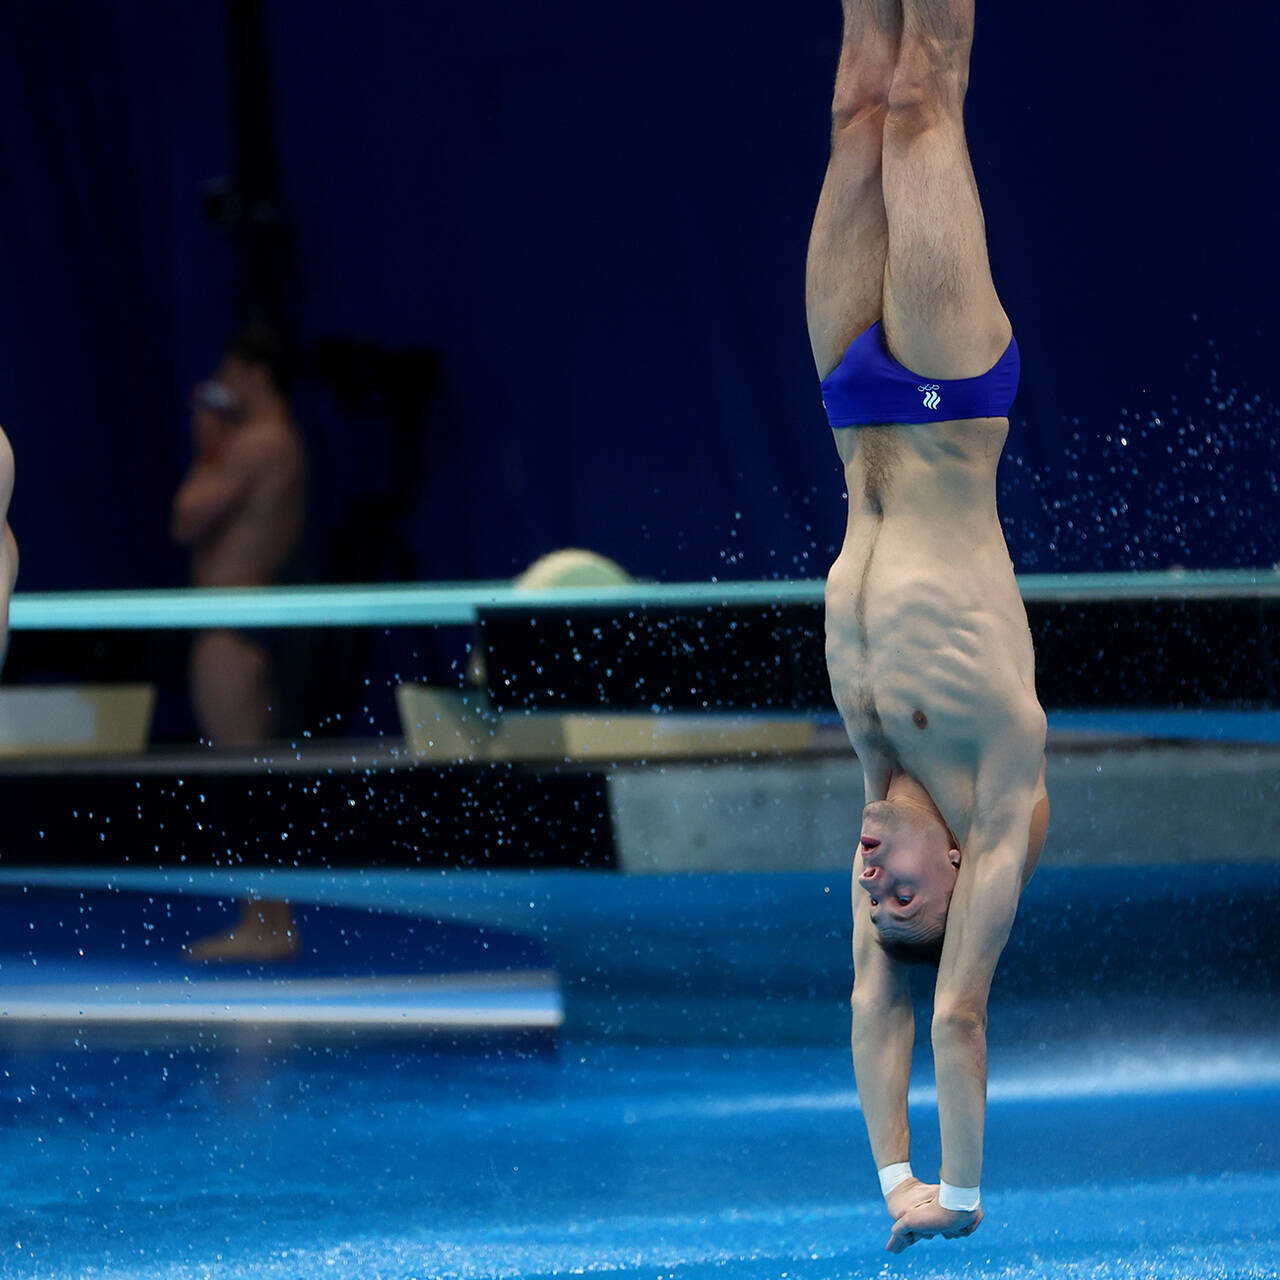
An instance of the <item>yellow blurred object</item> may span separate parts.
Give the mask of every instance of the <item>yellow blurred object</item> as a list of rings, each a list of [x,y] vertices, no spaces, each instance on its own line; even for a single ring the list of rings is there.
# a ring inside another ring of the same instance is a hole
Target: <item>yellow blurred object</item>
[[[462,762],[534,760],[613,761],[681,757],[716,757],[801,752],[813,746],[814,724],[805,717],[733,713],[560,712],[494,713],[485,695],[404,683],[397,688],[397,703],[406,740],[414,754],[424,760]]]

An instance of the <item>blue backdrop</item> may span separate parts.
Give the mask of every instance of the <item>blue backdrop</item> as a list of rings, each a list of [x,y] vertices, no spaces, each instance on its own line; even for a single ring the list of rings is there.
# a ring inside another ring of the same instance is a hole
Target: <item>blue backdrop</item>
[[[839,36],[839,5],[655,1],[636,12],[569,0],[551,10],[500,0],[481,6],[276,0],[269,9],[284,192],[296,239],[295,316],[304,339],[340,332],[392,347],[438,346],[446,381],[432,408],[403,533],[410,574],[429,579],[505,576],[554,545],[589,544],[641,575],[661,579],[822,575],[843,531],[841,477],[818,399],[804,327],[801,280],[808,225],[825,163],[828,101]],[[1252,5],[1247,25],[1176,7],[1086,17],[1011,0],[982,0],[968,121],[999,287],[1018,331],[1026,365],[1001,490],[1013,559],[1024,570],[1273,564],[1280,556],[1274,302],[1277,296],[1276,10]],[[0,10],[0,81],[6,196],[0,207],[0,415],[18,454],[15,507],[26,589],[173,585],[184,580],[184,560],[165,540],[167,504],[187,459],[186,388],[210,368],[234,323],[233,248],[200,214],[200,187],[231,167],[225,44],[220,3],[81,2]],[[385,423],[308,388],[299,407],[314,450],[316,527],[333,531],[354,502],[388,488],[394,463]]]

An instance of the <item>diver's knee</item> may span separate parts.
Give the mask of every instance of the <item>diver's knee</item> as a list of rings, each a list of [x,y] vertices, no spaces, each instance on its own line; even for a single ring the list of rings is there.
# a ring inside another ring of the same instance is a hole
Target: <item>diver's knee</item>
[[[843,133],[852,129],[881,129],[887,112],[894,72],[894,62],[891,49],[845,49],[842,55],[833,92],[831,106],[833,142]]]
[[[969,51],[965,40],[919,39],[903,43],[887,93],[887,128],[899,131],[919,132],[948,119],[961,116],[968,85]]]

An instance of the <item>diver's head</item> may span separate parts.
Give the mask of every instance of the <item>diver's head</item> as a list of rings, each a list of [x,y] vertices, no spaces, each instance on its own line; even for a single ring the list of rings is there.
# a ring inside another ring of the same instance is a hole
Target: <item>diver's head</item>
[[[862,864],[856,882],[870,898],[871,918],[884,948],[900,962],[938,964],[948,911],[962,855],[944,821],[933,806],[898,797],[871,803],[864,808],[859,852]]]

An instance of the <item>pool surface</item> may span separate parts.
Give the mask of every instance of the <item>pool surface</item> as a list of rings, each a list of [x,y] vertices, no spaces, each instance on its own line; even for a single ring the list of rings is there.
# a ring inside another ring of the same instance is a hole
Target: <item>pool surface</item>
[[[983,1225],[970,1240],[924,1242],[897,1258],[882,1251],[890,1230],[869,1157],[847,1052],[847,878],[822,873],[640,876],[599,873],[315,874],[280,881],[311,924],[318,974],[412,971],[553,963],[564,992],[565,1022],[558,1039],[445,1043],[432,1049],[335,1025],[304,1048],[272,1028],[114,1044],[98,1035],[1,1036],[0,1278],[435,1280],[599,1275],[651,1280],[822,1280],[874,1276],[1200,1280],[1280,1277],[1280,1047],[1275,940],[1280,913],[1280,865],[1251,866],[1044,868],[1028,891],[993,997]],[[171,983],[179,943],[224,918],[231,894],[175,903],[168,895],[192,873],[137,873],[127,889],[67,888],[72,871],[47,876],[49,888],[13,891],[0,945],[0,977],[33,968],[101,981],[106,948],[140,984],[150,970]],[[926,1029],[919,1027],[913,1086],[913,1159],[919,1172],[937,1174],[937,1120]],[[278,975],[260,973],[269,997]]]
[[[984,1225],[969,1241],[926,1241],[898,1259],[881,1252],[889,1229],[870,1167],[845,1055],[836,1049],[563,1044],[557,1054],[424,1054],[364,1049],[285,1054],[165,1052],[27,1058],[4,1073],[3,1277],[366,1277],[370,1280],[591,1275],[658,1277],[862,1277],[879,1274],[991,1277],[1271,1277],[1280,1273],[1280,1036],[1184,1045],[1179,1054],[1093,1043],[1053,1057],[1009,1054],[992,1071]],[[936,1112],[926,1077],[912,1098],[918,1168],[936,1166]]]

